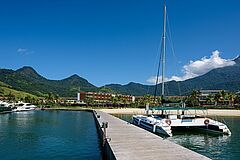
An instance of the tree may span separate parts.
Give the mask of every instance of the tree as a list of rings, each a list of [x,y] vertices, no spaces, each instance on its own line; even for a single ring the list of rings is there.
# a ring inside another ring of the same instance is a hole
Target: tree
[[[227,96],[227,97],[229,101],[229,105],[232,107],[234,104],[234,103],[236,96],[234,93],[229,93]]]
[[[11,93],[13,92],[9,92],[9,94],[7,94],[8,100],[11,101],[15,101],[16,99],[16,98],[14,94]]]
[[[93,105],[94,103],[94,99],[91,97],[86,97],[84,100],[87,105]]]
[[[220,100],[221,100],[224,105],[227,97],[227,92],[226,94],[225,90],[221,90],[220,93]]]
[[[187,100],[191,105],[192,106],[199,106],[199,98],[200,92],[196,90],[193,90],[191,94],[188,96]]]
[[[4,91],[1,87],[0,89],[0,94],[1,96],[4,92]]]
[[[208,104],[212,104],[214,101],[214,95],[213,94],[209,94],[207,97],[206,101]]]
[[[30,96],[26,96],[24,99],[25,102],[27,103],[31,103],[31,97]]]
[[[54,102],[55,99],[55,95],[53,93],[49,92],[45,97],[45,99],[46,99],[48,104],[52,105],[56,102]]]
[[[214,95],[215,106],[217,106],[219,101],[221,97],[220,93],[218,93]]]
[[[144,97],[144,104],[146,105],[148,102],[150,105],[151,101],[151,95],[149,94],[145,94]]]

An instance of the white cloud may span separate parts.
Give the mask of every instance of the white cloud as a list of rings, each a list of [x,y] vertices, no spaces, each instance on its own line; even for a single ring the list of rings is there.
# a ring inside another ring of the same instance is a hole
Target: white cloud
[[[154,76],[150,77],[148,80],[147,78],[147,82],[152,84],[156,84],[157,78],[157,76]],[[162,76],[159,76],[158,79],[158,83],[161,83],[162,81]],[[168,78],[165,78],[165,81],[168,81]]]
[[[28,49],[24,48],[18,48],[17,51],[17,53],[24,55],[26,55],[34,53],[34,51],[29,51]]]
[[[22,53],[27,51],[28,50],[24,48],[21,48],[17,49],[18,54],[19,53]]]
[[[221,53],[217,50],[213,51],[211,56],[209,58],[205,57],[204,57],[199,60],[193,61],[191,61],[187,64],[182,67],[183,76],[175,76],[175,75],[170,78],[165,78],[165,81],[169,81],[173,80],[177,81],[181,81],[199,76],[204,74],[208,72],[213,69],[228,66],[234,65],[236,63],[232,60],[226,59],[224,59],[219,56],[220,54]],[[155,76],[151,77],[146,81],[149,83],[155,84],[156,82],[156,76],[154,77]],[[161,83],[161,77],[160,75],[160,79],[159,83]]]
[[[170,81],[175,80],[175,81],[179,81],[183,80],[179,77],[177,76],[173,76],[170,78],[165,77],[165,81],[164,79],[165,83],[166,81]],[[157,78],[157,76],[151,76],[148,80],[147,78],[147,82],[151,84],[156,84]],[[159,76],[158,81],[158,83],[161,83],[162,81],[162,76]]]

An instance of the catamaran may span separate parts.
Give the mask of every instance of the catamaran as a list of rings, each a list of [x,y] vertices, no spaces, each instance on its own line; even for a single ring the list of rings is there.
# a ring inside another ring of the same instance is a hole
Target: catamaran
[[[185,108],[177,107],[179,108],[169,107],[160,107],[155,109],[155,111],[161,111],[161,113],[159,114],[153,114],[145,116],[146,115],[134,115],[132,118],[132,123],[145,129],[152,131],[152,132],[162,134],[168,136],[173,136],[174,133],[178,131],[187,131],[193,129],[203,130],[215,133],[225,134],[227,135],[231,135],[231,132],[227,126],[223,123],[206,117],[207,113],[206,114],[207,110],[203,109],[193,108]],[[198,115],[199,111],[202,111],[204,116],[202,116]]]
[[[194,109],[185,107],[184,103],[182,103],[182,106],[177,108],[175,107],[164,107],[164,105],[154,109],[161,112],[160,114],[151,114],[146,116],[144,115],[134,115],[132,118],[132,123],[142,128],[152,131],[152,132],[169,136],[173,136],[173,133],[178,130],[200,129],[217,133],[231,135],[231,132],[225,124],[221,122],[208,118],[206,116],[199,116],[196,111],[199,110],[206,112],[206,110],[202,109]],[[162,69],[162,91],[161,96],[163,101],[164,95],[165,97],[164,91],[165,91],[164,87],[165,78],[164,80],[165,69],[165,65],[166,43],[166,14],[167,16],[166,9],[167,11],[166,4],[166,0],[164,3],[164,21],[162,41],[162,52],[161,59]],[[156,95],[160,64],[158,70],[156,84],[155,93],[155,97]],[[148,112],[149,106],[147,110],[147,114]],[[194,113],[190,112],[194,110]]]

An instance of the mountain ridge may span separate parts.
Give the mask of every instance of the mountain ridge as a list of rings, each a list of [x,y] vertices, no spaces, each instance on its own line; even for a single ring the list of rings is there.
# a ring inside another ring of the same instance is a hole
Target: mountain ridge
[[[231,91],[236,91],[240,90],[240,56],[238,56],[233,60],[235,64],[231,66],[229,66],[218,68],[213,69],[203,75],[182,81],[171,81],[165,82],[166,86],[166,94],[169,95],[186,95],[188,94],[194,89],[198,90],[203,89],[223,89]],[[106,85],[104,86],[108,87],[113,90],[117,91],[121,93],[139,95],[150,94],[154,95],[155,85],[145,85],[137,83],[131,84],[129,83],[125,85],[113,84]],[[161,87],[161,83],[157,85],[158,90],[157,95],[160,95]],[[135,89],[131,89],[133,87],[128,87],[130,86],[134,86],[135,84]],[[137,91],[136,88],[137,88],[139,89]]]
[[[81,91],[106,92],[134,95],[139,96],[147,94],[154,95],[155,85],[146,85],[138,83],[130,82],[124,85],[115,83],[109,84],[99,87],[97,87],[85,79],[76,74],[74,74],[66,78],[59,80],[51,80],[44,77],[31,67],[29,66],[25,66],[17,70],[7,69],[0,69],[0,81],[18,90],[27,92],[39,96],[43,96],[49,93],[53,93],[62,97],[75,97],[77,92]],[[235,63],[235,65],[218,68],[213,69],[205,74],[194,78],[188,79],[184,81],[170,81],[166,82],[166,95],[187,95],[194,89],[200,90],[201,89],[223,89],[231,91],[236,91],[240,90],[240,55],[233,60]],[[157,95],[160,95],[161,88],[161,84],[158,84]]]
[[[26,92],[40,96],[44,96],[44,95],[49,93],[53,93],[57,95],[65,97],[71,96],[75,96],[77,92],[81,91],[79,90],[86,91],[96,91],[99,89],[98,88],[90,83],[85,79],[75,74],[71,76],[61,80],[50,80],[44,77],[37,73],[37,71],[33,69],[34,68],[27,66],[25,66],[21,68],[14,71],[15,70],[7,69],[0,69],[0,81],[1,81],[11,86],[15,89],[22,91],[26,91]]]

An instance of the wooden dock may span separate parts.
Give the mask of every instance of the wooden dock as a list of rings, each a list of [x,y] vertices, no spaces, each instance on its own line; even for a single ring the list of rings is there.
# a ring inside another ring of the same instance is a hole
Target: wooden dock
[[[108,114],[101,111],[94,111],[94,112],[99,130],[103,132],[103,129],[99,129],[101,128],[103,122],[108,122],[108,128],[106,129],[107,137],[108,139],[106,143],[105,148],[108,152],[107,159],[128,160],[154,160],[158,159],[167,160],[206,160],[210,159],[206,157],[167,140],[160,137],[154,134],[143,129],[128,123],[120,119]]]

